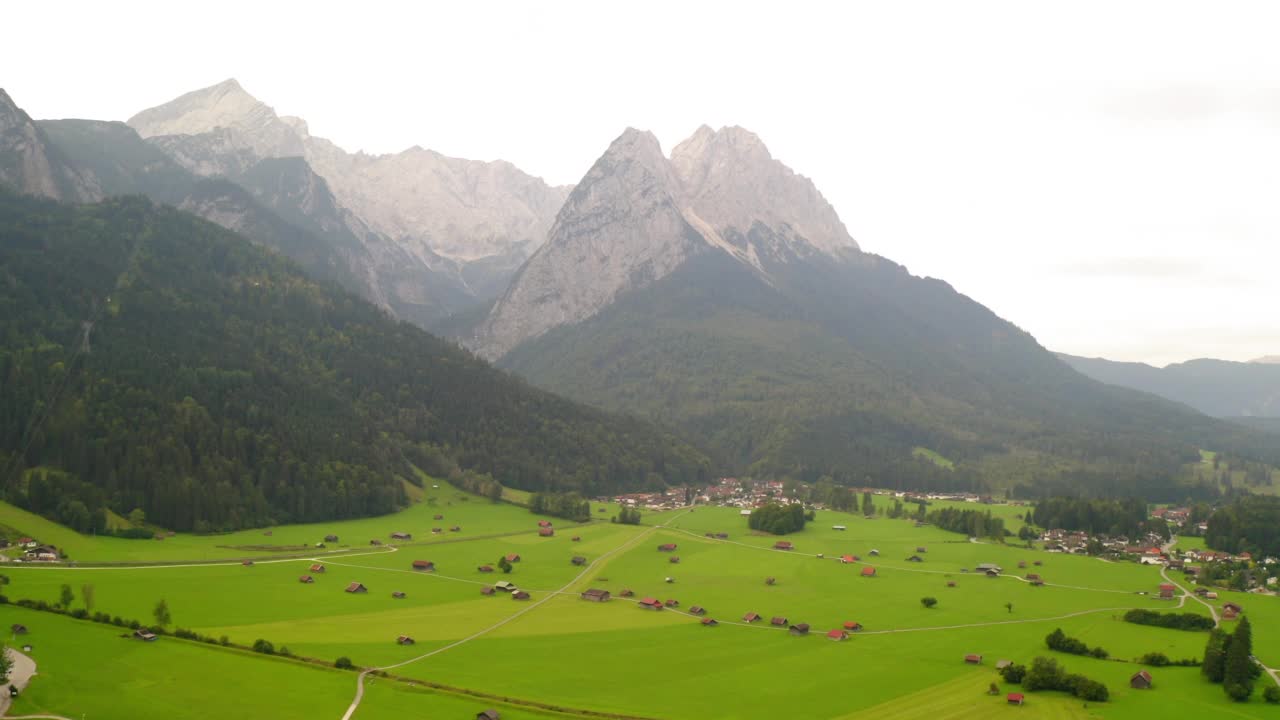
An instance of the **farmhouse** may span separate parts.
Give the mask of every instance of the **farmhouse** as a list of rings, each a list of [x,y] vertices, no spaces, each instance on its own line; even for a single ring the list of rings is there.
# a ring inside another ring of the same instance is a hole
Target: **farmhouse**
[[[554,530],[549,527],[544,527],[539,529],[538,535],[542,537],[550,537],[554,535]]]
[[[718,622],[714,619],[709,617],[701,618],[701,625],[706,626],[712,627],[718,625]]]
[[[1174,597],[1175,587],[1172,583],[1161,583],[1159,586],[1159,595],[1161,599],[1171,599]]]
[[[326,572],[326,567],[322,564],[317,563],[311,565],[309,569],[311,573],[322,573]]]
[[[657,549],[661,552],[672,552],[677,549],[677,545],[674,543],[665,543],[659,545]]]
[[[759,621],[761,617],[758,613],[752,612],[748,612],[742,618],[744,622],[751,623]]]
[[[964,662],[968,664],[981,664],[983,659],[982,655],[978,654],[967,654],[964,658]]]
[[[643,608],[653,610],[662,610],[663,606],[662,602],[653,597],[645,597],[637,604]]]
[[[688,612],[693,615],[702,616],[700,615],[705,615],[706,611],[703,607],[696,605],[690,607]]]
[[[415,644],[414,639],[410,637],[405,635],[401,635],[396,639],[397,644],[402,645],[411,645]]]
[[[481,565],[483,566],[478,566],[477,570],[482,573],[490,573],[494,572],[494,568],[489,565]]]
[[[515,584],[509,581],[503,580],[504,581],[499,581],[494,584],[495,589],[501,591],[508,592],[516,590],[517,588]]]
[[[782,616],[776,616],[770,619],[770,624],[774,626],[786,626],[790,624],[787,618]]]
[[[345,588],[345,592],[350,593],[366,593],[368,588],[359,582],[352,582]]]
[[[605,602],[610,600],[611,594],[609,591],[601,589],[589,589],[581,594],[581,599],[596,602]]]
[[[304,575],[299,578],[299,582],[305,584],[310,584],[314,582],[313,576],[309,575]]]
[[[800,636],[807,635],[810,629],[810,625],[806,623],[798,623],[793,625],[789,626],[788,631],[792,636]]]
[[[482,595],[491,596],[495,594],[495,589],[491,586],[483,586],[480,591]]]
[[[1134,674],[1130,679],[1129,683],[1131,688],[1136,689],[1150,689],[1153,684],[1153,679],[1149,672],[1144,669]]]
[[[412,539],[412,535],[410,533],[400,532],[392,532],[390,535],[391,539],[396,540],[408,540]]]
[[[869,566],[864,566],[860,573],[862,577],[873,577],[876,575],[876,571],[875,567]]]
[[[512,600],[527,600],[531,598],[530,594],[526,591],[518,590],[511,593]]]
[[[508,562],[515,563],[521,561],[521,555],[513,553],[505,556],[505,558]]]
[[[838,629],[833,629],[826,634],[826,637],[834,641],[843,641],[848,639],[848,632]]]
[[[394,599],[403,599],[406,597],[406,593],[402,591],[393,591],[391,595]]]
[[[571,558],[571,564],[576,566],[580,566],[586,564],[586,558],[582,556],[575,556]]]
[[[1020,693],[1009,693],[1007,696],[1007,700],[1008,704],[1020,706],[1024,704],[1025,700],[1024,694]]]
[[[151,642],[157,640],[157,635],[145,629],[141,628],[134,631],[133,638],[147,642]]]
[[[777,550],[794,550],[793,542],[781,540],[776,542],[773,547]]]
[[[422,571],[434,571],[435,569],[434,561],[418,560],[414,560],[412,563],[412,569]]]

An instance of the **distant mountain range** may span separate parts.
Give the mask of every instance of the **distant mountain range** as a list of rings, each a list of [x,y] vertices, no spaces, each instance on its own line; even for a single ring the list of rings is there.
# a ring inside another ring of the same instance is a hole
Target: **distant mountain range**
[[[1280,366],[1274,357],[1245,362],[1199,359],[1158,368],[1142,363],[1118,362],[1097,358],[1085,358],[1059,353],[1059,357],[1080,372],[1102,382],[1152,393],[1190,406],[1209,415],[1226,418],[1247,417],[1280,418]]]
[[[1129,492],[1172,501],[1215,494],[1217,485],[1189,485],[1185,467],[1199,461],[1201,448],[1280,466],[1280,448],[1260,429],[1219,421],[1172,401],[1084,377],[1020,330],[940,280],[916,277],[892,261],[863,251],[813,182],[774,159],[762,140],[744,128],[700,129],[665,156],[653,134],[633,129],[622,132],[573,189],[552,187],[506,164],[457,160],[416,148],[386,157],[350,154],[310,134],[302,120],[280,116],[230,80],[135,115],[128,124],[88,120],[32,121],[4,95],[0,107],[0,181],[24,192],[75,203],[132,192],[201,216],[290,258],[313,277],[337,282],[397,318],[446,332],[485,358],[571,399],[665,424],[706,452],[721,472],[894,487],[987,489],[1014,488],[1019,494]],[[598,467],[589,478],[574,470],[571,487],[603,487]]]

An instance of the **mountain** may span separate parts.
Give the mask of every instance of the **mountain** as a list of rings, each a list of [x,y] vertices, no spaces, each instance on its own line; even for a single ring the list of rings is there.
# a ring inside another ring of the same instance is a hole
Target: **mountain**
[[[1271,355],[1257,358],[1248,362],[1258,364],[1280,364],[1280,355]]]
[[[571,193],[547,238],[467,340],[477,351],[545,388],[608,409],[630,412],[677,427],[739,473],[908,488],[1017,488],[1018,493],[1129,491],[1172,498],[1217,493],[1216,487],[1173,487],[1185,464],[1198,461],[1200,447],[1269,458],[1278,452],[1262,435],[1143,393],[1104,385],[1076,373],[1025,333],[940,280],[916,277],[889,260],[862,251],[813,184],[772,157],[758,137],[738,128],[700,129],[665,158],[652,135],[628,129],[611,145]]]
[[[293,262],[187,213],[134,196],[77,206],[0,192],[0,436],[0,496],[84,530],[99,528],[103,508],[125,513],[140,506],[152,522],[177,529],[209,530],[386,513],[405,503],[404,482],[419,482],[410,462],[433,474],[459,468],[493,476],[514,487],[570,489],[596,493],[655,483],[696,481],[705,471],[705,457],[645,423],[589,409],[535,389],[454,346],[386,314],[334,285],[309,279]]]
[[[6,185],[20,193],[41,196],[69,202],[90,202],[101,198],[101,191],[91,179],[82,176],[51,144],[41,130],[24,111],[15,104],[6,91],[0,88],[0,185]]]
[[[273,109],[247,93],[234,79],[189,93],[165,104],[136,114],[128,124],[190,171],[203,176],[235,178],[259,161],[272,158],[301,157],[329,185],[338,203],[372,232],[396,247],[397,264],[375,266],[376,293],[394,310],[398,302],[420,306],[424,296],[433,294],[439,306],[413,320],[422,325],[476,302],[496,298],[520,263],[540,244],[569,189],[553,187],[503,161],[482,162],[453,158],[418,147],[387,155],[350,154],[326,139],[311,136],[306,123],[298,118],[277,116]],[[380,257],[385,251],[370,249],[370,254]]]
[[[1199,359],[1158,368],[1140,363],[1118,362],[1097,358],[1084,358],[1059,353],[1059,357],[1080,372],[1102,382],[1149,392],[1190,406],[1215,417],[1267,417],[1280,418],[1280,366],[1260,360],[1248,362],[1236,362],[1208,359]]]

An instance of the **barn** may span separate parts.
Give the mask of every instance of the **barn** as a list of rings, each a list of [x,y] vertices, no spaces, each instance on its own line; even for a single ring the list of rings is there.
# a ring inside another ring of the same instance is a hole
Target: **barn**
[[[368,588],[359,582],[352,582],[345,588],[345,592],[350,593],[366,593]]]

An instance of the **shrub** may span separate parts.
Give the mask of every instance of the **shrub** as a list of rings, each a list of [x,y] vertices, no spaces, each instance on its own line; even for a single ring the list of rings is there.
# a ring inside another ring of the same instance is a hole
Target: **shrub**
[[[1138,663],[1141,664],[1156,667],[1162,667],[1170,665],[1171,661],[1164,653],[1158,652],[1151,652],[1144,655],[1138,659]]]
[[[273,644],[264,639],[256,639],[252,646],[252,650],[259,653],[271,655],[276,653],[275,652]]]
[[[1267,703],[1274,704],[1280,703],[1280,686],[1273,685],[1268,686],[1263,693],[1263,698]]]
[[[1027,669],[1025,665],[1017,664],[1012,664],[1003,668],[999,671],[1004,681],[1011,684],[1021,684],[1027,673]]]
[[[935,597],[928,596],[921,598],[921,603],[923,607],[928,608],[932,608],[936,606],[938,602]]]
[[[349,657],[341,656],[334,662],[334,667],[340,669],[352,669],[355,667]]]

